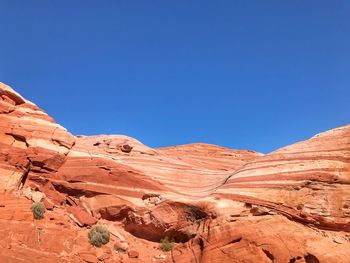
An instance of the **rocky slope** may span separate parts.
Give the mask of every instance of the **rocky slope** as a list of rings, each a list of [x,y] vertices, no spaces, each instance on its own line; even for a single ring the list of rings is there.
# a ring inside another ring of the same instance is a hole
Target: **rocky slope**
[[[1,262],[144,262],[350,262],[350,125],[319,134],[304,142],[297,143],[264,156],[254,151],[234,150],[207,144],[193,144],[157,149],[153,149],[132,138],[120,135],[74,136],[34,104],[26,100],[8,86],[0,83],[0,232]],[[111,234],[111,241],[100,249],[90,245],[87,234],[93,224],[105,224]],[[48,209],[43,220],[34,220],[30,209],[33,201],[42,201]],[[165,252],[159,249],[159,241],[166,236],[175,241],[175,245],[171,251]]]

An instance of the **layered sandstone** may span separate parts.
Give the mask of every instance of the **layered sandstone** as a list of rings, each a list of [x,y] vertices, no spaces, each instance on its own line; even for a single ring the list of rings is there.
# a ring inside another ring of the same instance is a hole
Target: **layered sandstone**
[[[307,141],[294,144],[265,155],[253,151],[235,150],[208,144],[193,144],[153,149],[132,138],[121,135],[73,136],[43,111],[4,84],[0,84],[0,214],[1,262],[144,262],[346,262],[350,257],[350,188],[350,125],[331,130],[317,135]],[[97,223],[106,225],[111,233],[111,241],[101,249],[90,246],[87,236],[90,226]],[[44,220],[33,220],[30,208],[33,201],[43,201],[47,209]],[[176,244],[170,253],[159,250],[159,240],[165,237],[173,238]]]
[[[230,199],[253,204],[264,205],[296,220],[312,224],[318,227],[328,229],[350,231],[350,175],[350,125],[348,125],[319,134],[304,142],[300,142],[283,148],[250,162],[230,176],[228,180],[215,194]]]

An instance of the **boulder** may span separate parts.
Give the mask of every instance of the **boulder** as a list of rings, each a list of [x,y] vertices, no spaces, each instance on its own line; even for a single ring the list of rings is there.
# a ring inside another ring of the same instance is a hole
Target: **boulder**
[[[72,215],[72,219],[78,223],[78,225],[83,226],[89,226],[93,225],[97,223],[97,219],[92,216],[84,209],[80,207],[68,207],[67,211]]]

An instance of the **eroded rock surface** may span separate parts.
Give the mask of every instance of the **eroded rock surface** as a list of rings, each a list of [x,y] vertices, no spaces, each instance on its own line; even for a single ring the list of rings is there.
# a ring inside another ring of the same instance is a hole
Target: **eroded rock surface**
[[[349,262],[350,253],[350,125],[337,128],[317,135],[307,141],[294,144],[265,155],[253,151],[233,150],[209,144],[193,144],[157,149],[153,149],[130,137],[119,135],[74,136],[48,116],[45,112],[4,84],[0,84],[0,234],[1,262],[193,262]],[[91,226],[96,223],[105,225],[111,233],[111,241],[106,245],[98,249],[90,245],[87,234]],[[32,202],[42,201],[47,209],[43,220],[34,220],[31,211]],[[172,251],[161,251],[159,242],[166,237],[175,242]]]
[[[348,125],[319,134],[304,142],[300,142],[283,148],[250,162],[233,174],[223,186],[214,195],[252,204],[264,205],[296,220],[312,224],[318,227],[333,230],[339,230],[350,231],[350,135],[350,125]]]

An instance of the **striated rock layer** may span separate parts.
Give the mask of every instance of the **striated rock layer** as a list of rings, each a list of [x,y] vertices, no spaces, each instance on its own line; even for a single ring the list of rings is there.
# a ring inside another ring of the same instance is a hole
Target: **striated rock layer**
[[[319,134],[304,142],[297,143],[283,148],[250,162],[233,174],[228,180],[215,194],[221,196],[246,203],[264,205],[298,221],[306,222],[325,229],[350,231],[350,125],[349,125]]]
[[[0,84],[0,232],[1,262],[144,262],[323,262],[350,262],[350,125],[334,129],[317,135],[307,141],[294,144],[265,155],[253,151],[233,150],[209,144],[191,144],[157,149],[153,149],[132,138],[120,135],[74,136],[48,116],[45,112],[4,84]],[[105,224],[111,234],[111,241],[106,245],[98,249],[90,245],[87,234],[93,224]],[[34,220],[30,209],[33,201],[43,202],[47,210],[43,220]],[[175,242],[173,249],[167,252],[159,249],[159,241],[166,237]]]

